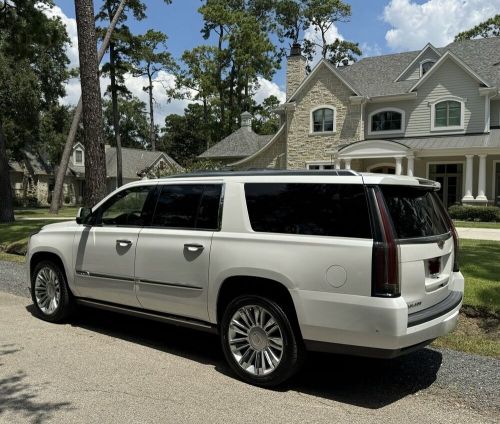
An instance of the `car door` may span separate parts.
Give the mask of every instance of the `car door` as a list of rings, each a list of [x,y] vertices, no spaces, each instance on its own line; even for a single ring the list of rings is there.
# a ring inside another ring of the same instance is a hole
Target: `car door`
[[[75,235],[73,256],[75,261],[75,285],[80,297],[133,306],[139,306],[134,290],[134,262],[138,235],[143,226],[150,221],[154,204],[154,193],[155,184],[128,188],[118,192],[99,207],[85,220],[86,224],[80,226]]]
[[[137,246],[135,267],[136,289],[137,297],[141,305],[146,309],[203,320],[208,320],[207,303],[207,293],[210,251],[213,233],[220,228],[220,214],[222,191],[222,183],[214,184],[202,184],[198,183],[186,184],[185,183],[158,185],[159,196],[151,225],[140,232]]]

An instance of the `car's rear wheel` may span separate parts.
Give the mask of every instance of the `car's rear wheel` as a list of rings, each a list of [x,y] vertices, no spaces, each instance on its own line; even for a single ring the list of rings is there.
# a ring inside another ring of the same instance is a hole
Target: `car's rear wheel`
[[[64,272],[58,264],[49,260],[44,260],[37,264],[34,269],[31,279],[31,289],[32,299],[39,317],[47,321],[54,322],[61,322],[67,319],[73,311],[74,307],[74,303],[68,288]]]
[[[303,353],[302,342],[294,330],[291,321],[283,309],[277,302],[260,296],[250,295],[245,295],[236,298],[230,302],[224,313],[221,325],[221,336],[222,346],[226,359],[231,367],[241,379],[252,384],[267,387],[278,385],[292,376],[299,368],[302,361]]]

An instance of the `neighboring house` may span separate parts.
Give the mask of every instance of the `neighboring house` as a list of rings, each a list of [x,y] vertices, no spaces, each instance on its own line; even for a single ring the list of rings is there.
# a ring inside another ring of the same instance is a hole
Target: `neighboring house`
[[[323,59],[306,75],[305,62],[298,45],[293,45],[287,64],[286,102],[278,109],[282,127],[263,146],[243,140],[241,148],[237,147],[239,130],[204,152],[200,157],[215,158],[227,149],[227,139],[231,140],[231,151],[247,154],[242,158],[236,155],[233,161],[227,160],[228,166],[235,169],[263,168],[314,169],[348,168],[353,170],[413,175],[438,180],[442,184],[441,196],[447,206],[460,202],[470,204],[500,203],[500,37],[452,43],[441,49],[429,44],[419,51],[365,58],[351,65],[336,68]]]
[[[23,152],[23,159],[19,161],[10,163],[12,188],[17,202],[23,204],[36,203],[42,207],[50,204],[55,178],[54,167],[44,159],[42,154]],[[182,167],[164,152],[157,151],[153,152],[140,149],[122,148],[122,158],[123,184],[145,178],[154,178],[161,174],[182,171]],[[76,143],[73,149],[63,188],[63,204],[73,205],[82,203],[85,193],[85,147],[80,143]],[[113,191],[117,186],[116,148],[106,145],[106,183],[108,192]]]

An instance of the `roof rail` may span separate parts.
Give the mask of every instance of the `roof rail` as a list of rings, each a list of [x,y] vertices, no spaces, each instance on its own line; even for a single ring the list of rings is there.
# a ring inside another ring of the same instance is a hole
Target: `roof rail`
[[[253,169],[246,171],[200,171],[182,174],[177,174],[166,177],[161,177],[166,179],[179,178],[206,177],[242,176],[317,176],[358,176],[359,174],[355,171],[343,169],[339,170],[290,170],[258,169],[260,170]]]

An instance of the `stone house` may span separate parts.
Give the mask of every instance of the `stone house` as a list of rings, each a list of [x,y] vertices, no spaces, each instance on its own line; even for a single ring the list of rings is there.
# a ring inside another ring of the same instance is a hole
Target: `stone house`
[[[235,169],[266,168],[289,169],[352,169],[357,171],[405,174],[432,179],[441,182],[440,195],[447,206],[455,203],[478,204],[500,204],[500,37],[452,43],[439,49],[428,43],[422,50],[366,58],[347,66],[336,67],[323,59],[306,75],[306,64],[299,45],[294,45],[287,60],[286,83],[286,102],[277,109],[282,124],[277,133],[266,140],[257,135],[242,137],[243,127],[200,155],[205,158],[223,158],[228,167]]]
[[[54,166],[47,161],[42,153],[23,152],[22,160],[10,162],[10,175],[12,188],[16,203],[26,205],[49,206],[55,182]],[[159,151],[152,152],[141,149],[122,148],[122,162],[123,184],[144,178],[155,177],[160,173],[175,172],[182,172],[182,167],[166,153]],[[63,204],[68,205],[77,205],[83,202],[85,191],[85,147],[80,143],[76,143],[73,149],[63,187]],[[117,188],[116,148],[105,145],[106,159],[106,183],[108,193]]]

